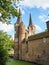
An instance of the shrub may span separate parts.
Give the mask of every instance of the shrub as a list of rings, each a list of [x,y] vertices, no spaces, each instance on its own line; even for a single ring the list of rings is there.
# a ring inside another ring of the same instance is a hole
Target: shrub
[[[8,56],[8,52],[7,54],[9,47],[10,49],[12,44],[13,42],[13,41],[10,37],[6,32],[0,31],[0,65],[6,65],[7,58]]]
[[[8,50],[4,49],[3,44],[2,46],[0,42],[0,65],[6,65],[7,57],[7,51]]]

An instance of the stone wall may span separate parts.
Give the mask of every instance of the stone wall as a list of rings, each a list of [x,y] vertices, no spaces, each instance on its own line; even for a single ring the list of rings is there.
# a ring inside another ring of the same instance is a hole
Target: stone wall
[[[25,42],[22,43],[22,53],[21,57],[22,55],[22,60],[24,60],[38,63],[44,65],[49,65],[49,32],[46,36],[45,34],[45,39],[44,36],[38,39],[38,36],[35,40],[35,38],[28,41],[27,43]]]
[[[27,61],[34,62],[44,65],[49,65],[49,32],[42,32],[44,33],[37,34],[29,37],[28,40],[25,40],[25,38],[22,42],[21,41],[19,45],[18,42],[15,41],[14,44],[14,58],[17,59],[23,60]],[[20,44],[21,44],[21,45],[20,46]]]
[[[19,49],[18,46],[19,48],[18,42],[14,42],[14,57],[15,59],[19,59]]]

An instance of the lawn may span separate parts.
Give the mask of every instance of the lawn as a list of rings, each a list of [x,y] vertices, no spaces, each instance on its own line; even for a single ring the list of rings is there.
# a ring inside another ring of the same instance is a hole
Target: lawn
[[[33,63],[22,61],[11,59],[9,59],[7,63],[7,65],[38,65]]]

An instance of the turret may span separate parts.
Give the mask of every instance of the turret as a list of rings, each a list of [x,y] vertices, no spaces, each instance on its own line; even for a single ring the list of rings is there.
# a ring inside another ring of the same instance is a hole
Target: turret
[[[17,22],[15,24],[15,31],[18,38],[19,33],[18,35],[18,32],[19,26],[22,20],[21,19],[21,12],[19,8],[19,15],[17,19]]]
[[[19,32],[18,30],[19,35],[18,40],[19,38],[18,42],[19,46],[19,60],[23,59],[22,58],[22,42],[25,37],[25,27],[22,21],[21,22],[19,26]]]
[[[25,26],[23,22],[21,22],[20,25],[20,29],[19,30],[20,34],[19,35],[21,43],[25,37]]]
[[[15,23],[15,39],[18,42],[16,44],[17,44],[17,49],[15,45],[16,50],[18,50],[18,51],[15,51],[16,54],[15,55],[19,57],[18,59],[21,59],[22,57],[21,56],[22,55],[22,43],[21,43],[25,37],[25,27],[22,21],[20,14],[21,14],[21,12],[19,8],[19,15],[16,23]],[[16,52],[17,52],[17,53]]]
[[[32,18],[30,13],[30,15],[29,26],[30,26],[34,25],[32,23]]]
[[[17,19],[17,21],[14,26],[15,31],[14,42],[14,58],[19,59],[19,29],[21,21],[21,16],[20,15],[21,13],[19,8],[19,15]]]
[[[17,19],[17,23],[18,25],[21,21],[21,12],[19,8],[19,15]]]
[[[32,18],[30,13],[30,17],[28,29],[28,35],[30,36],[35,34],[35,27],[32,23]]]

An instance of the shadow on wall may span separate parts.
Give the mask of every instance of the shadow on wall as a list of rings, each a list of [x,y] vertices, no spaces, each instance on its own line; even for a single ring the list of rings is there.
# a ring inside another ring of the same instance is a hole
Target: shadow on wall
[[[38,51],[38,55],[36,61],[37,62],[44,65],[49,65],[49,50],[48,52],[49,47],[49,43],[43,43],[39,45],[37,49],[36,47],[36,51]]]

